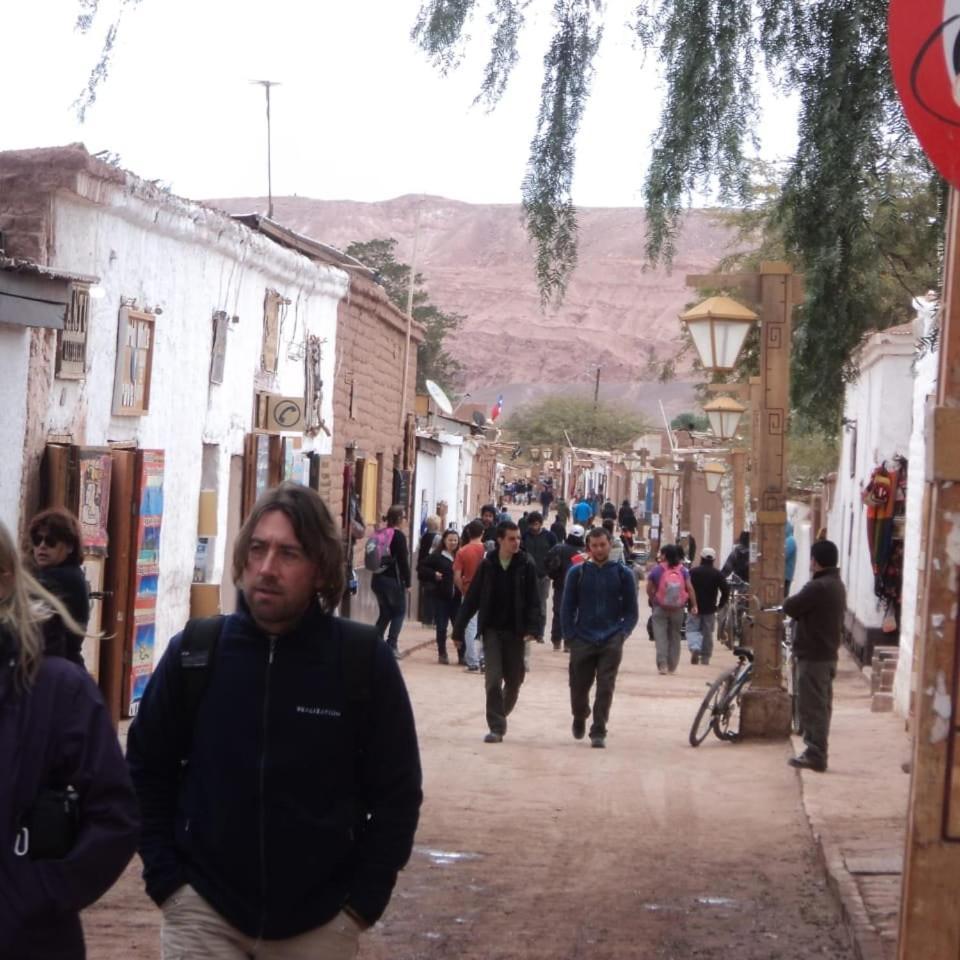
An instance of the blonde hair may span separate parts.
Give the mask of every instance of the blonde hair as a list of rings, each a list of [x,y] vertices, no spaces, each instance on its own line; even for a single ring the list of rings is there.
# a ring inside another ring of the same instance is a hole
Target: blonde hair
[[[10,633],[17,644],[15,672],[18,683],[24,690],[33,684],[43,656],[44,637],[41,625],[55,615],[59,615],[66,628],[81,636],[85,632],[76,622],[59,599],[50,593],[25,569],[14,541],[6,526],[0,521],[0,573],[8,574],[11,581],[9,595],[0,598],[0,627]]]
[[[441,518],[437,514],[433,514],[426,517],[426,530],[429,532],[440,532]]]

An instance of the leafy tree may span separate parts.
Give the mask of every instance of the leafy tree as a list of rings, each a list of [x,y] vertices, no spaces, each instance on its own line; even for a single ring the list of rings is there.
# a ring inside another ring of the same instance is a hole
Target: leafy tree
[[[799,144],[767,211],[779,227],[782,252],[806,275],[806,301],[796,323],[794,404],[829,432],[836,431],[837,407],[844,383],[856,374],[854,351],[866,327],[906,319],[906,297],[896,299],[895,317],[890,318],[890,285],[876,280],[882,264],[890,268],[888,278],[909,272],[888,248],[891,235],[929,266],[938,263],[944,211],[942,184],[917,152],[892,84],[886,49],[887,0],[637,0],[633,29],[643,46],[657,52],[665,73],[666,95],[644,186],[649,260],[671,259],[683,203],[693,190],[715,186],[722,201],[748,206],[755,202],[750,161],[758,118],[756,81],[761,60],[779,88],[800,98]],[[585,107],[605,10],[600,0],[552,0],[556,34],[545,58],[540,114],[523,187],[528,229],[538,248],[537,274],[543,296],[561,296],[576,259],[576,218],[569,186],[575,159],[575,133]],[[470,18],[479,0],[425,0],[412,36],[444,70],[455,65]],[[495,104],[516,61],[517,37],[528,2],[491,0],[485,5],[494,28],[491,55],[481,97]],[[905,186],[933,203],[930,219],[918,223],[904,216],[898,193]],[[529,184],[548,185],[546,191],[529,191]]]
[[[709,420],[706,415],[689,412],[685,412],[678,415],[671,420],[670,425],[673,430],[682,430],[698,432],[704,432],[710,429]]]
[[[413,318],[425,328],[425,340],[418,346],[417,363],[417,390],[424,391],[426,379],[434,380],[448,393],[456,393],[463,367],[444,349],[445,338],[457,329],[465,318],[461,314],[446,313],[430,302],[422,273],[414,275]],[[377,280],[383,287],[392,303],[406,313],[411,266],[397,261],[395,254],[397,241],[391,238],[350,243],[345,252],[375,271]]]
[[[511,438],[525,445],[542,445],[567,446],[567,436],[575,446],[599,449],[618,449],[650,430],[650,424],[644,417],[625,407],[606,403],[596,403],[589,398],[556,394],[518,408],[506,422],[505,427]]]
[[[833,435],[838,429],[845,383],[856,377],[856,349],[867,330],[882,329],[908,319],[913,299],[939,284],[941,183],[931,179],[925,161],[912,151],[898,158],[892,158],[873,175],[874,184],[864,217],[864,229],[854,261],[857,270],[847,279],[847,297],[855,296],[862,307],[844,320],[841,316],[828,332],[823,330],[809,301],[794,317],[794,339],[791,361],[793,416],[817,432]],[[763,260],[787,260],[802,270],[801,257],[789,247],[787,215],[783,211],[784,174],[774,166],[755,163],[751,199],[743,209],[718,211],[714,216],[734,229],[736,252],[721,260],[718,271],[755,271]],[[690,362],[696,372],[701,368],[687,330],[680,330],[675,354],[654,360],[652,367],[662,380],[671,379],[682,361]],[[759,372],[760,338],[756,327],[744,343],[735,371],[729,377],[715,376],[714,381],[743,381]],[[727,292],[742,300],[742,292],[734,287],[731,291],[702,289],[697,298]]]

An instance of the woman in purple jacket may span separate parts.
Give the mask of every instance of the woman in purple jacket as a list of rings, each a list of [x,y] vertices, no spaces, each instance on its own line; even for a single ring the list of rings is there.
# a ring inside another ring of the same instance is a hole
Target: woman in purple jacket
[[[24,570],[10,533],[0,522],[0,817],[0,957],[10,960],[84,960],[85,948],[79,913],[109,889],[134,854],[138,831],[137,803],[114,730],[96,686],[82,668],[60,657],[44,657],[43,623],[57,614],[69,629],[80,630],[64,606]]]

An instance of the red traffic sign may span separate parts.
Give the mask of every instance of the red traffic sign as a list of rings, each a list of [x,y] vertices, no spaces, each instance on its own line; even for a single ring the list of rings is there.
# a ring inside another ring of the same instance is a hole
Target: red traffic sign
[[[893,76],[906,116],[924,151],[941,175],[955,187],[960,188],[960,0],[891,0],[888,18],[888,43]]]

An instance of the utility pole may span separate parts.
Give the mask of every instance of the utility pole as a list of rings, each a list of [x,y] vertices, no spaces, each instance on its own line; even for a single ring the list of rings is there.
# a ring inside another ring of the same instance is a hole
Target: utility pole
[[[273,219],[274,214],[272,192],[272,140],[271,117],[271,88],[280,84],[276,81],[264,80],[255,80],[250,83],[263,86],[265,91],[266,103],[267,145],[268,198],[268,210],[267,215],[269,219]]]
[[[399,423],[402,427],[406,419],[407,406],[407,395],[409,376],[409,366],[413,319],[412,315],[421,218],[423,198],[422,197],[417,207],[407,295],[406,311],[407,317],[402,379],[402,386]]]

